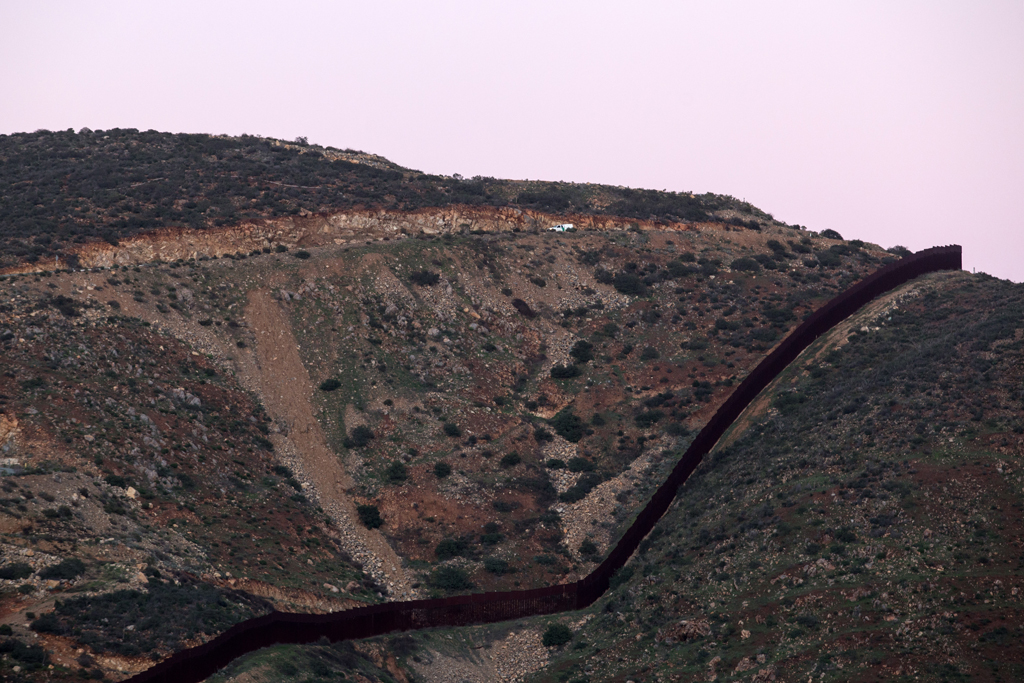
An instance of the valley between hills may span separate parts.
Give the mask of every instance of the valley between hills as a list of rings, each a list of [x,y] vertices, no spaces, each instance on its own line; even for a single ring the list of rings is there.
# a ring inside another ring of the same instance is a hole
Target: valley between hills
[[[830,298],[896,257],[877,246],[783,224],[759,212],[705,212],[696,220],[611,215],[583,206],[515,206],[317,206],[214,225],[185,225],[47,245],[54,253],[9,261],[0,284],[0,468],[0,668],[10,680],[120,680],[243,620],[275,610],[329,612],[383,601],[544,586],[576,580],[596,566],[710,415],[777,341]],[[1014,680],[1021,677],[1021,569],[1024,299],[1020,285],[960,272],[926,275],[875,301],[813,345],[753,404],[684,487],[672,508],[602,599],[580,612],[463,629],[437,629],[347,643],[273,647],[238,660],[215,680],[494,681],[757,680]],[[372,158],[374,164],[395,184],[420,177]],[[554,625],[568,627],[567,642],[544,644]],[[552,233],[548,225],[573,221],[576,232]]]

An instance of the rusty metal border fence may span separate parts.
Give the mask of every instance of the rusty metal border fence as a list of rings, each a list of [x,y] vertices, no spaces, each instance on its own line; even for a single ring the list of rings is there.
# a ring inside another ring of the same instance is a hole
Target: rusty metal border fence
[[[577,582],[536,589],[463,595],[446,598],[385,603],[330,614],[316,615],[277,612],[239,623],[205,644],[176,653],[157,665],[128,679],[126,683],[199,683],[241,655],[272,645],[310,643],[324,637],[331,641],[366,638],[397,631],[488,623],[580,609],[594,603],[608,588],[612,576],[623,567],[674,500],[678,489],[751,401],[811,343],[874,298],[924,274],[942,270],[959,270],[962,266],[962,247],[954,245],[923,250],[882,268],[820,307],[790,334],[738,386],[699,433],[666,479],[605,559],[592,573]]]

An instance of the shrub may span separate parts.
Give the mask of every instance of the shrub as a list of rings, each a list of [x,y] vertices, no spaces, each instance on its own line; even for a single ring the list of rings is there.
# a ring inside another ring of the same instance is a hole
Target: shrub
[[[742,257],[734,260],[730,265],[731,269],[739,271],[756,272],[761,270],[761,266],[755,259],[748,257]]]
[[[470,589],[474,586],[470,581],[467,573],[463,570],[456,567],[440,567],[432,574],[430,582],[434,587],[449,591]]]
[[[439,560],[445,560],[464,555],[468,549],[468,545],[466,541],[460,539],[446,538],[439,542],[435,549],[435,554]]]
[[[294,255],[296,258],[304,260],[310,258],[310,253],[305,250],[300,250],[294,253]]]
[[[511,301],[511,303],[521,315],[528,318],[532,318],[536,316],[536,314],[528,304],[521,299],[517,298]]]
[[[684,425],[680,423],[672,423],[667,426],[665,431],[670,435],[675,436],[684,437],[690,435],[690,430]]]
[[[613,278],[612,284],[617,291],[627,295],[642,296],[646,295],[648,291],[647,287],[639,276],[635,273],[621,272]]]
[[[658,350],[652,346],[647,346],[642,352],[640,358],[643,361],[656,359],[660,357]]]
[[[842,262],[840,256],[836,253],[832,251],[823,251],[815,253],[815,255],[820,265],[825,268],[834,268],[840,266]]]
[[[484,568],[487,572],[498,575],[503,575],[511,572],[511,568],[508,562],[502,559],[491,557],[484,558]]]
[[[585,434],[585,423],[576,415],[575,415],[570,407],[566,407],[549,420],[549,424],[554,428],[555,432],[568,441],[573,442],[579,442]]]
[[[39,577],[43,579],[66,580],[71,580],[86,572],[86,567],[83,561],[77,558],[68,558],[56,565],[46,568],[39,572]]]
[[[530,282],[539,287],[546,287],[546,281],[542,278],[534,276],[530,278]]]
[[[126,479],[123,477],[118,475],[110,474],[105,477],[106,483],[114,487],[123,488],[121,489],[127,488],[128,484]]]
[[[383,526],[383,520],[380,514],[379,509],[376,505],[358,505],[357,510],[361,523],[369,529],[375,529]]]
[[[435,464],[433,470],[435,476],[439,479],[445,478],[451,474],[452,470],[451,466],[447,462],[440,461]]]
[[[650,427],[659,421],[664,417],[664,412],[660,410],[655,409],[651,410],[640,412],[634,419],[639,428],[644,429]]]
[[[550,469],[563,469],[566,467],[566,463],[562,459],[551,458],[546,463],[546,467]]]
[[[598,551],[596,544],[590,539],[585,539],[581,544],[579,548],[579,552],[581,556],[590,557],[596,555]]]
[[[362,424],[354,428],[350,433],[349,437],[345,439],[344,446],[347,448],[358,448],[365,447],[374,437],[372,430]]]
[[[576,484],[566,491],[559,495],[559,500],[569,503],[573,503],[583,499],[594,488],[603,481],[599,474],[592,472],[586,472],[581,476]]]
[[[671,278],[679,278],[695,274],[699,272],[699,268],[693,265],[687,265],[678,260],[672,260],[665,266]]]
[[[341,385],[340,381],[334,378],[330,378],[322,382],[319,387],[321,391],[330,392],[337,390]]]
[[[457,438],[462,436],[462,432],[460,428],[454,423],[450,422],[445,422],[443,425],[443,430],[444,434],[450,437]]]
[[[821,237],[837,240],[842,240],[843,238],[840,233],[832,229],[824,229],[819,233]]]
[[[609,590],[613,590],[619,587],[628,581],[632,576],[635,570],[633,566],[628,565],[618,569],[609,581]]]
[[[567,464],[568,468],[571,472],[591,472],[595,470],[595,466],[593,462],[582,457],[576,456],[569,460]]]
[[[593,359],[593,346],[591,343],[584,340],[578,340],[573,346],[570,351],[570,356],[574,359],[576,363],[584,364]]]
[[[62,631],[60,621],[53,612],[45,614],[41,615],[30,624],[31,629],[39,633],[49,633],[58,634]]]
[[[573,637],[572,631],[566,626],[562,624],[551,624],[547,629],[543,635],[542,642],[545,647],[551,647],[563,645],[571,641]]]
[[[396,461],[389,466],[385,472],[385,475],[388,482],[392,484],[400,484],[404,482],[408,479],[408,469],[403,463]]]
[[[439,274],[428,270],[420,270],[410,274],[409,279],[413,284],[424,286],[431,286],[437,284],[440,278]]]
[[[575,377],[580,375],[581,373],[580,369],[575,365],[556,365],[551,368],[550,376],[555,379],[566,379]]]
[[[845,527],[838,530],[835,535],[836,540],[843,543],[856,543],[857,537],[854,531],[846,527]]]
[[[553,438],[552,434],[543,428],[539,426],[533,433],[534,438],[538,443],[552,440]]]
[[[33,574],[33,570],[31,566],[25,563],[14,563],[3,566],[0,570],[0,579],[11,580],[18,580],[27,578]]]
[[[500,461],[501,468],[509,468],[513,467],[521,462],[521,458],[517,452],[512,451],[502,457]]]

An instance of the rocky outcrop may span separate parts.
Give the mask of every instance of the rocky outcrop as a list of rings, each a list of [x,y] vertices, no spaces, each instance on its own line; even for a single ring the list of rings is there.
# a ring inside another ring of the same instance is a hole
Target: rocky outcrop
[[[74,247],[74,253],[82,267],[105,267],[206,257],[217,257],[274,248],[281,245],[290,249],[399,238],[403,236],[542,231],[555,224],[571,222],[580,230],[684,230],[697,228],[698,224],[669,223],[596,215],[557,215],[511,207],[483,207],[452,206],[408,212],[383,210],[369,211],[349,211],[327,214],[304,213],[297,216],[256,220],[229,227],[197,229],[167,228],[120,240],[117,246],[104,242],[91,242]],[[37,263],[15,267],[4,272],[28,272],[46,270],[51,264]]]

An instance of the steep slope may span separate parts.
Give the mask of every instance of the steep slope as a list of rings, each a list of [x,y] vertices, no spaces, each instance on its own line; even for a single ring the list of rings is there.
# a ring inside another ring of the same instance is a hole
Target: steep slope
[[[508,233],[337,245],[315,249],[10,278],[5,283],[18,299],[9,306],[5,353],[13,353],[11,387],[35,381],[34,367],[55,357],[48,327],[63,322],[83,351],[98,356],[92,374],[73,377],[81,387],[101,383],[108,392],[132,392],[154,372],[153,400],[210,403],[202,388],[219,381],[236,394],[244,387],[256,401],[252,421],[233,419],[188,464],[193,489],[170,480],[151,500],[196,508],[196,517],[165,515],[137,532],[143,542],[165,530],[184,535],[202,559],[188,570],[214,585],[234,578],[234,586],[288,609],[344,608],[332,591],[373,598],[374,583],[358,574],[360,565],[388,595],[459,590],[468,580],[481,588],[542,585],[584,573],[681,447],[738,375],[803,313],[880,262],[885,252],[783,229],[761,233],[709,226],[685,231],[593,231],[563,235]],[[126,441],[97,462],[90,441],[67,441],[67,465],[142,492],[147,469]],[[62,419],[43,395],[10,391],[5,414],[22,423],[30,402],[41,433],[63,439]],[[124,334],[125,325],[147,335],[149,348],[164,347],[139,362],[140,343],[116,352],[94,348],[93,334]],[[41,628],[74,635],[82,613],[59,609]],[[355,504],[375,505],[385,523],[378,532],[356,523]],[[247,529],[229,530],[236,510],[257,502]],[[154,442],[169,470],[181,448]],[[252,453],[236,443],[246,423],[252,426]],[[196,414],[181,412],[181,429],[195,430]],[[53,311],[33,326],[26,316],[47,306]],[[338,552],[360,563],[348,569],[331,559]],[[21,604],[21,610],[46,612],[45,593],[42,603]],[[373,436],[366,443],[352,437],[361,425]],[[161,576],[178,565],[149,562]],[[106,672],[139,667],[122,662],[105,666]],[[49,588],[61,592],[84,585],[81,581]],[[288,483],[302,490],[286,503]],[[140,373],[134,387],[119,376]]]
[[[582,613],[482,627],[415,632],[402,641],[394,667],[406,680],[533,681],[817,680],[830,681],[917,680],[1013,681],[1024,675],[1020,645],[1024,627],[1021,532],[1024,525],[1024,391],[1024,287],[983,276],[951,272],[924,277],[879,300],[812,346],[778,379],[684,487],[677,502],[614,582],[610,594]],[[279,650],[308,668],[328,656],[327,645]],[[216,680],[237,680],[241,669],[273,671],[275,664],[263,654],[240,662]],[[389,647],[387,638],[354,645],[366,651]],[[567,644],[551,626],[566,626]],[[543,645],[544,635],[564,645]]]
[[[613,595],[603,601],[542,680],[685,680],[714,675],[737,680],[904,680],[1018,680],[1024,672],[1019,644],[1024,624],[1021,608],[1022,444],[1022,394],[1024,292],[1020,286],[966,273],[928,276],[881,301],[811,349],[773,387],[768,397],[689,482]]]

